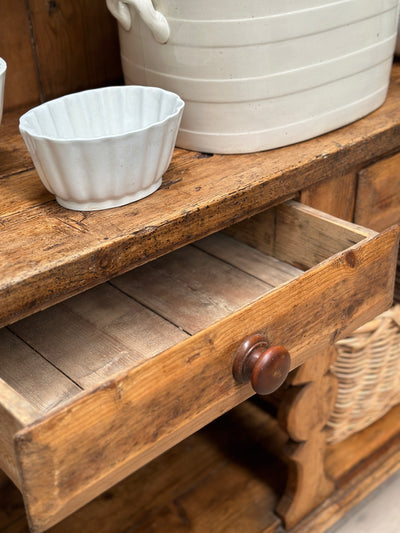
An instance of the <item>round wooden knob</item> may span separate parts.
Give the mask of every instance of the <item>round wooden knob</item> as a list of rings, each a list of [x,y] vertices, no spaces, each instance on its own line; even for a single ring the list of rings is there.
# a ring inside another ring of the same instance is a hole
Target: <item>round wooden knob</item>
[[[266,338],[260,334],[254,334],[245,340],[239,348],[235,356],[233,364],[233,375],[236,381],[240,383],[246,383],[250,381],[253,388],[257,394],[264,395],[274,392],[284,381],[289,373],[290,365],[290,356],[288,351],[282,346],[269,346]]]

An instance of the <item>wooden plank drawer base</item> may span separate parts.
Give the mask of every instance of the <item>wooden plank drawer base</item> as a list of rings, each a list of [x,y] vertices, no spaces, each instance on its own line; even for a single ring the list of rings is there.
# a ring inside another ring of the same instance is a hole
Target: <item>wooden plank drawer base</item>
[[[239,344],[252,333],[263,333],[271,344],[283,344],[291,353],[291,369],[389,306],[392,298],[398,237],[398,229],[392,228],[381,235],[292,202],[257,216],[230,230],[231,235],[216,234],[136,269],[108,283],[12,325],[1,332],[0,369],[0,423],[8,428],[0,448],[0,465],[14,480],[22,490],[32,530],[40,532],[60,520],[113,484],[254,393],[249,385],[237,384],[232,375],[232,362]],[[25,416],[19,412],[25,404],[29,407]]]

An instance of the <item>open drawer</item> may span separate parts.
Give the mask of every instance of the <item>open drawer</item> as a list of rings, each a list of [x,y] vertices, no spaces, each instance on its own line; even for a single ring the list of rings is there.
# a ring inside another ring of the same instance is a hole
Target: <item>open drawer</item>
[[[399,228],[392,228],[381,234],[334,218],[292,201],[260,214],[220,234],[213,235],[125,274],[109,282],[0,330],[0,466],[22,490],[32,531],[44,530],[150,460],[253,394],[251,384],[237,382],[254,378],[252,366],[234,379],[232,365],[239,348],[252,334],[262,334],[270,345],[283,345],[290,353],[290,370],[391,305]],[[267,364],[260,372],[268,376],[269,368]]]

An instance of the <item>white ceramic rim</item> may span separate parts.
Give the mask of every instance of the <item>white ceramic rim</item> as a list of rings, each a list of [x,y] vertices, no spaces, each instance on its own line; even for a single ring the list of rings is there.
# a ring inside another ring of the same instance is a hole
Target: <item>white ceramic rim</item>
[[[7,68],[7,64],[5,60],[4,59],[0,57],[0,76],[4,74]]]
[[[70,94],[51,100],[33,108],[21,116],[19,122],[19,129],[36,139],[43,139],[62,144],[74,142],[89,143],[98,142],[103,140],[124,138],[137,133],[143,132],[162,125],[178,115],[182,110],[185,104],[183,100],[175,93],[158,87],[135,85],[125,85],[121,86],[115,86],[92,89]],[[73,100],[79,95],[92,93],[106,92],[110,90],[127,91],[133,91],[138,88],[144,91],[149,91],[167,94],[171,99],[174,98],[176,102],[176,108],[174,112],[166,116],[163,120],[155,122],[143,128],[133,129],[127,132],[99,136],[97,137],[73,137],[59,138],[45,135],[41,135],[37,133],[25,123],[30,116],[35,114],[39,109],[50,106],[53,102],[69,99],[67,100]]]

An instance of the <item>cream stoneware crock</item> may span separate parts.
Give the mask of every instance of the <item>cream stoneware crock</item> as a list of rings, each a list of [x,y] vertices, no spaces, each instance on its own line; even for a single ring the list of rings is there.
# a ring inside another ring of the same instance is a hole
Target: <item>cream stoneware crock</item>
[[[381,105],[386,97],[396,38],[398,0],[107,0],[108,7],[118,21],[122,63],[126,83],[158,86],[179,94],[186,104],[176,144],[181,147],[206,152],[232,153],[259,151],[298,142],[340,127],[362,117]]]

